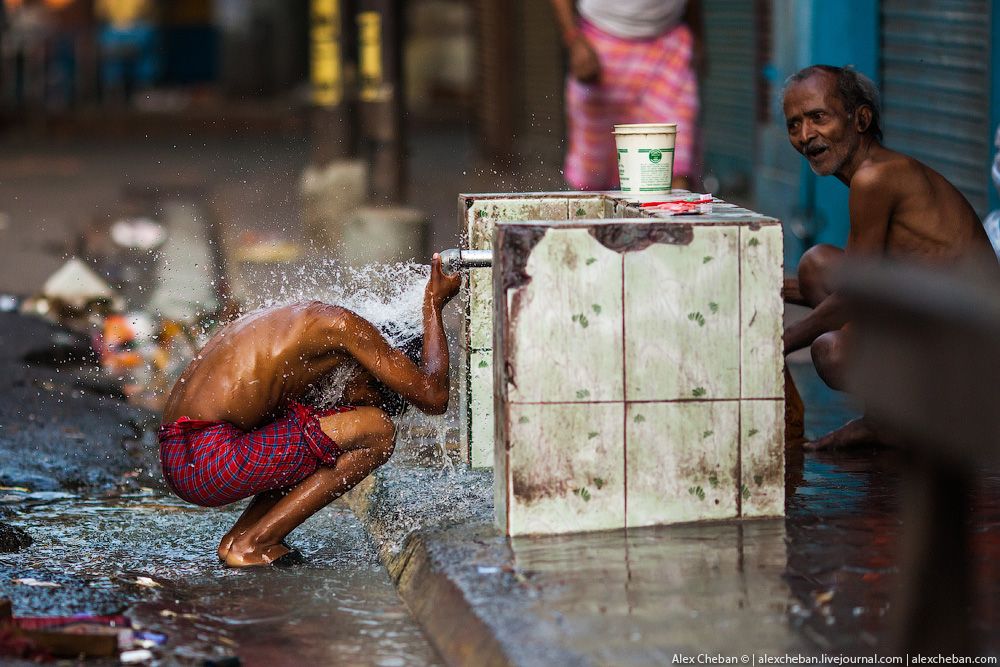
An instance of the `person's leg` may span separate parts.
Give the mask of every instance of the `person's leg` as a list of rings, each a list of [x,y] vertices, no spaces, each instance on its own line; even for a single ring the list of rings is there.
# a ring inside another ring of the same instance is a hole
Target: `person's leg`
[[[864,416],[853,420],[841,427],[815,440],[804,443],[803,447],[810,450],[841,448],[866,445],[886,445],[866,421]]]
[[[804,253],[800,260],[797,275],[794,279],[785,278],[783,289],[783,297],[785,302],[814,308],[832,293],[831,275],[843,259],[843,250],[831,245],[821,244],[812,247]],[[786,413],[786,443],[804,441],[804,405],[786,364],[785,377]],[[813,357],[821,376],[829,383],[827,376],[840,383],[839,356],[835,361],[832,355],[842,353],[841,345],[835,345],[838,331],[817,338],[818,348]],[[828,336],[834,336],[829,345],[819,341]]]
[[[228,554],[236,537],[242,534],[272,508],[282,497],[288,493],[290,489],[277,489],[258,494],[253,498],[232,528],[221,539],[218,549],[218,556],[220,561],[225,561]]]
[[[800,260],[798,270],[798,288],[803,301],[802,305],[815,307],[832,293],[832,276],[844,259],[844,251],[838,247],[826,244],[820,244],[810,248],[805,252]]]
[[[390,458],[395,440],[395,427],[385,413],[374,407],[362,407],[351,411],[320,418],[321,428],[343,451],[333,466],[322,466],[280,498],[253,524],[235,538],[225,560],[228,566],[239,567],[269,564],[290,551],[281,542],[285,536],[320,509],[353,487]]]
[[[839,331],[826,333],[817,338],[811,346],[810,351],[817,373],[826,384],[837,391],[846,391],[846,363],[850,324]],[[862,445],[882,444],[881,440],[863,416],[852,421],[814,441],[804,443],[804,447],[812,449],[841,448]]]
[[[614,138],[610,130],[615,122],[605,88],[602,84],[584,84],[568,77],[566,92],[567,149],[564,164],[564,178],[570,187],[577,190],[605,190],[617,186],[617,156]]]

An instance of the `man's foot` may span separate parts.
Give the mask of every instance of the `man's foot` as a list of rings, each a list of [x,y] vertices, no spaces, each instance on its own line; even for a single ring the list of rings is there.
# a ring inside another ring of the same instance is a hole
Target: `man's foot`
[[[303,558],[297,550],[291,549],[283,543],[261,547],[242,547],[239,542],[235,542],[224,560],[225,566],[235,568],[256,567],[272,565],[280,567],[295,563],[289,562]]]
[[[838,429],[814,441],[806,442],[803,446],[807,449],[812,450],[842,448],[865,445],[878,445],[883,444],[872,429],[865,423],[863,418],[857,418]]]
[[[227,533],[222,539],[217,549],[218,558],[220,562],[225,562],[228,555],[232,547],[235,537],[234,533]]]
[[[222,539],[218,548],[217,551],[218,558],[220,562],[225,562],[235,540],[235,534],[231,533],[227,533]],[[296,551],[284,540],[279,543],[290,550]]]

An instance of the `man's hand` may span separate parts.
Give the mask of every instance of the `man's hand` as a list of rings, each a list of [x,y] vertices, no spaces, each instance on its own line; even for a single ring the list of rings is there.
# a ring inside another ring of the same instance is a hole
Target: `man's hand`
[[[571,75],[583,84],[595,83],[599,81],[601,72],[599,59],[593,47],[582,34],[578,34],[569,46],[569,63]]]
[[[462,279],[460,271],[450,275],[443,274],[439,253],[434,253],[431,264],[431,273],[425,291],[425,296],[431,299],[432,304],[439,308],[443,307],[458,291],[461,287]]]

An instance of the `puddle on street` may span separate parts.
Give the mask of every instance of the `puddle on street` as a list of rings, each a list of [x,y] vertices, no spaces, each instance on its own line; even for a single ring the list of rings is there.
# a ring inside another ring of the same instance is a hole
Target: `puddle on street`
[[[19,615],[114,612],[122,608],[122,587],[133,621],[169,635],[169,643],[159,652],[169,664],[237,654],[245,665],[351,664],[381,666],[439,664],[439,659],[399,599],[361,525],[349,510],[338,505],[327,507],[290,535],[289,542],[305,554],[308,564],[287,570],[231,570],[216,562],[217,541],[237,518],[239,509],[201,509],[164,495],[151,494],[114,500],[70,499],[20,503],[14,524],[30,530],[35,544],[22,552],[0,556],[0,578]],[[64,584],[59,588],[41,588],[7,583],[15,576]],[[153,586],[138,577],[149,577],[160,586]]]
[[[787,652],[869,654],[884,646],[891,631],[891,606],[899,580],[903,519],[900,505],[901,453],[889,450],[858,449],[845,451],[813,453],[791,452],[786,460],[787,502],[785,519],[677,525],[588,534],[512,539],[514,563],[534,601],[534,615],[543,621],[541,630],[567,647],[608,664],[669,664],[673,652],[739,654],[751,649],[780,655]],[[973,634],[984,653],[996,654],[1000,646],[1000,473],[983,473],[975,497],[971,540],[976,594]],[[818,387],[811,368],[802,369],[800,385],[807,402],[807,431],[816,436],[847,421],[853,409],[843,396]]]

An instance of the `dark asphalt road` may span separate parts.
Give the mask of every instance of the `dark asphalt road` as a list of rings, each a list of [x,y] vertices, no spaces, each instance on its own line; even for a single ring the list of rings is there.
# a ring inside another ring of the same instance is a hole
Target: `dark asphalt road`
[[[0,486],[28,487],[33,491],[67,491],[98,494],[138,488],[159,479],[151,430],[156,427],[157,415],[126,404],[115,392],[113,384],[103,378],[86,337],[69,331],[37,317],[2,312],[0,316],[0,458],[4,462],[0,474]],[[143,473],[141,479],[133,475],[138,469]]]

